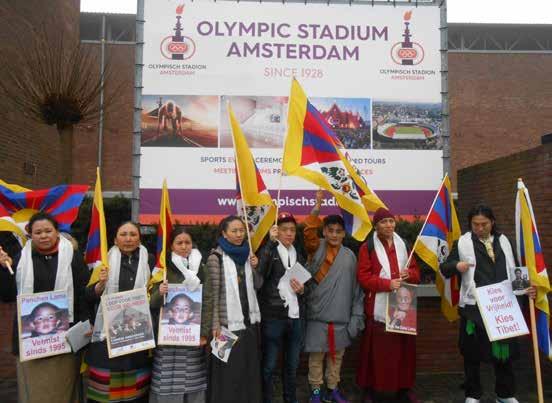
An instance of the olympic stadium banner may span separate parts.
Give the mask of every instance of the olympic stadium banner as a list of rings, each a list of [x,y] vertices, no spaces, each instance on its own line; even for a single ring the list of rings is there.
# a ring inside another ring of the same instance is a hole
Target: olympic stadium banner
[[[141,185],[141,222],[157,222],[163,178],[169,182],[173,213],[179,222],[213,221],[235,211],[235,170],[231,135],[226,106],[229,100],[241,125],[260,171],[274,199],[278,188],[286,129],[288,96],[292,77],[296,77],[315,106],[346,147],[348,156],[360,169],[368,183],[395,213],[405,216],[426,214],[442,177],[441,98],[439,9],[436,5],[415,7],[411,5],[383,6],[371,5],[235,2],[194,2],[146,0],[142,104]],[[308,214],[314,203],[315,188],[298,178],[285,176],[282,181],[281,208],[299,215]],[[323,214],[335,211],[334,199],[328,199]]]

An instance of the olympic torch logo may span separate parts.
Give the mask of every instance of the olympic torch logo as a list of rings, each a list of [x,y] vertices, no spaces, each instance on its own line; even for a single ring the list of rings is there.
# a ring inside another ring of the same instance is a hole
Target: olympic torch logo
[[[194,41],[190,38],[182,34],[183,29],[181,20],[184,9],[184,5],[182,4],[176,8],[176,22],[173,30],[175,35],[169,35],[162,40],[160,47],[161,54],[166,58],[170,60],[185,60],[189,59],[194,55],[196,48]]]
[[[403,41],[395,43],[391,50],[391,58],[396,64],[410,66],[420,64],[423,60],[425,55],[423,47],[419,43],[412,41],[411,24],[412,11],[404,12],[403,18],[404,26]]]

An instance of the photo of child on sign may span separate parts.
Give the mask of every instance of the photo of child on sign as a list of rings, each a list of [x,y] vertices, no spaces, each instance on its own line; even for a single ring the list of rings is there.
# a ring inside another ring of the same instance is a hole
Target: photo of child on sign
[[[165,345],[199,346],[200,342],[201,308],[202,292],[202,286],[199,286],[195,291],[190,291],[186,285],[178,284],[169,284],[167,299],[167,303],[161,309],[159,331],[158,344]]]

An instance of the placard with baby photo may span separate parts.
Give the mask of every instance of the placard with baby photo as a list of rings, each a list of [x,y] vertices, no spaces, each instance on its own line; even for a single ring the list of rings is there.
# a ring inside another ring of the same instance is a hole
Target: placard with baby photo
[[[20,361],[25,361],[71,352],[70,346],[66,339],[66,333],[69,328],[69,322],[68,297],[66,291],[53,291],[33,294],[21,295],[17,296],[17,309],[20,349]]]
[[[195,291],[189,291],[188,286],[181,284],[169,284],[166,299],[166,304],[161,308],[159,326],[158,345],[200,346],[201,314],[202,288],[201,284]]]
[[[386,327],[386,331],[390,332],[403,333],[413,335],[417,335],[417,285],[402,283],[400,287],[395,292],[387,293],[387,304]]]

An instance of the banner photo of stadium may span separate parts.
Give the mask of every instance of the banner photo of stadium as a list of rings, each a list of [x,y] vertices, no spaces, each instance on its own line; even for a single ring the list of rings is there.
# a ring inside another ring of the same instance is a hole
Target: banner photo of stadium
[[[288,100],[292,77],[297,78],[312,103],[320,112],[345,146],[348,156],[360,170],[367,182],[393,211],[401,216],[424,215],[430,206],[443,174],[441,123],[440,11],[438,6],[321,4],[249,2],[194,2],[145,0],[144,54],[143,65],[140,219],[143,224],[157,222],[163,178],[167,178],[174,217],[180,222],[216,222],[223,216],[236,212],[235,202],[236,186],[232,141],[226,106],[229,100],[244,132],[259,169],[274,199],[277,195],[286,131]],[[296,177],[283,177],[280,208],[300,216],[308,214],[314,204],[316,188]],[[334,200],[329,198],[321,214],[337,211]]]

